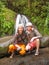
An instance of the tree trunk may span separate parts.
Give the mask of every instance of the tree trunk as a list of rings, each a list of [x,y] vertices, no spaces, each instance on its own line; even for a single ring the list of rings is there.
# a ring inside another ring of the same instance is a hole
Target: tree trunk
[[[30,0],[28,0],[28,7],[30,10]]]

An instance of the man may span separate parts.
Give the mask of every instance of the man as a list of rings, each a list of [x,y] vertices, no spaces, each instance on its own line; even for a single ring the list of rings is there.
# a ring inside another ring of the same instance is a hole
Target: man
[[[28,38],[28,45],[27,43],[26,48],[27,52],[29,49],[30,51],[34,49],[33,48],[37,47],[36,48],[36,50],[35,55],[39,55],[39,50],[40,42],[39,38],[43,37],[38,33],[37,34],[37,29],[36,31],[32,24],[30,21],[27,25],[26,23],[26,31]]]

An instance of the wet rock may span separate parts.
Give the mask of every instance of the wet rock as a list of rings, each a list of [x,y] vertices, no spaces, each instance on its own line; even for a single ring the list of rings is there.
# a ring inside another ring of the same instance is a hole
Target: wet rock
[[[1,59],[0,60],[0,65],[49,65],[49,47],[45,48],[40,49],[40,55],[39,56],[35,56],[33,53],[29,55],[23,56],[25,57],[15,55],[11,60],[9,57],[5,57]]]
[[[13,36],[7,36],[9,37],[0,38],[0,57],[1,57],[7,54],[8,52],[8,47],[12,42],[14,40]],[[42,37],[40,47],[45,47],[49,46],[49,37]]]
[[[8,37],[0,38],[0,57],[1,57],[5,56],[8,52],[8,47],[11,43],[13,40],[13,36],[6,36]]]
[[[49,36],[45,37],[42,37],[41,42],[41,47],[49,47]]]

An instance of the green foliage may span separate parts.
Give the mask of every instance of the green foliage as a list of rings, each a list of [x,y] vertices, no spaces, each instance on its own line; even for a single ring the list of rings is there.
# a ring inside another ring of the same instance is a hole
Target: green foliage
[[[40,32],[41,33],[43,34],[41,35],[49,35],[49,1],[47,0],[30,0],[30,4],[30,8],[28,8],[28,2],[29,0],[1,0],[7,7],[13,10],[18,13],[23,14],[29,17],[30,21],[32,21],[33,24],[35,24]],[[0,17],[0,21],[2,18],[2,22],[4,18],[5,19],[5,17],[3,15],[4,15],[3,12],[4,11],[6,10],[3,10],[5,6],[2,4],[2,8],[0,4],[0,7],[3,9],[0,9],[0,11],[2,15],[1,18],[2,17],[1,19]],[[12,16],[13,18],[13,13],[11,17],[11,14],[12,13],[7,13],[10,15],[5,15],[7,16],[6,21],[10,19],[11,22],[11,18]],[[9,23],[8,24],[9,26]]]
[[[15,13],[14,12],[6,8],[5,7],[3,3],[1,1],[0,3],[0,36],[10,35],[13,34],[14,30],[14,24],[15,22],[14,23]]]
[[[49,35],[49,17],[43,18],[42,19],[39,15],[38,17],[31,17],[32,24],[33,22],[37,27],[40,33],[44,35]]]

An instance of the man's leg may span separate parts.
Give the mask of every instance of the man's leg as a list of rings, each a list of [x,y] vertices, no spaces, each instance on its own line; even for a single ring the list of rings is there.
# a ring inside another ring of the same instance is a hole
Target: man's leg
[[[39,39],[36,39],[36,51],[35,55],[39,55],[39,53],[40,41]]]
[[[31,46],[30,48],[29,42],[26,46],[26,51],[30,50]]]

